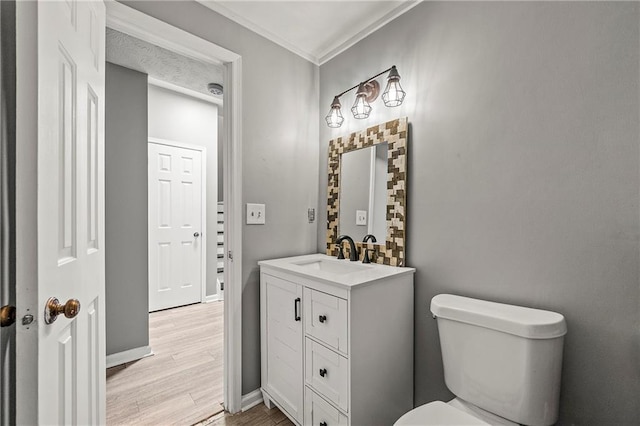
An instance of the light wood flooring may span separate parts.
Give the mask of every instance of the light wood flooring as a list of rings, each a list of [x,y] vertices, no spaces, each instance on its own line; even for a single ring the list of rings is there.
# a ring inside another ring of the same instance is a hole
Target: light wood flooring
[[[198,304],[151,313],[149,318],[150,328],[150,345],[155,355],[119,366],[107,369],[107,425],[167,425],[172,424],[191,425],[209,418],[222,410],[223,392],[223,301],[204,304]]]
[[[295,426],[278,408],[269,409],[262,403],[244,412],[234,415],[227,413],[221,413],[198,424],[195,426],[248,426],[252,425],[267,426]]]

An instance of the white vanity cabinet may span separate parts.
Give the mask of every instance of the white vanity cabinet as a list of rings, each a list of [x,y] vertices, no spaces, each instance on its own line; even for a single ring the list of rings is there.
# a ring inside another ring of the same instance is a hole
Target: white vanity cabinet
[[[292,421],[300,425],[328,426],[341,425],[391,425],[403,414],[413,408],[413,269],[351,263],[319,254],[260,262],[261,272],[261,341],[262,393],[266,405],[276,404]]]

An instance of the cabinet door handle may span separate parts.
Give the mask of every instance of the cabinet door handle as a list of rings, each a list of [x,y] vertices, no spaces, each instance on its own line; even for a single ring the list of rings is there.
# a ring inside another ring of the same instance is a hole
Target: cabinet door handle
[[[319,425],[322,426],[328,426],[326,422],[324,420],[322,423],[321,421]]]
[[[324,323],[327,319],[326,315],[320,315],[319,318],[320,323]]]
[[[323,368],[319,370],[319,373],[321,377],[325,377],[327,373],[327,370],[324,368]]]
[[[295,321],[300,321],[301,319],[299,312],[299,309],[301,300],[300,298],[296,298],[294,302],[294,309]]]

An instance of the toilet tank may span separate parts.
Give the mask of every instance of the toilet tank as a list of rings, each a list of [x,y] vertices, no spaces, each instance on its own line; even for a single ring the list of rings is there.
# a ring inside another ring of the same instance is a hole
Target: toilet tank
[[[566,325],[563,315],[553,312],[497,303],[442,293],[431,300],[431,310],[437,320],[443,359],[446,386],[459,398],[491,413],[524,425],[551,425],[557,421],[558,413],[563,346]]]

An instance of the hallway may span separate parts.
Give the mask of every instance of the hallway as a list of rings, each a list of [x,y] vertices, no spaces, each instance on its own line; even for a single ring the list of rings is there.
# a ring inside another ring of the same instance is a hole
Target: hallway
[[[197,304],[151,313],[149,319],[150,346],[156,355],[107,369],[107,425],[137,424],[194,424],[222,411],[223,391],[223,301],[204,304]]]

